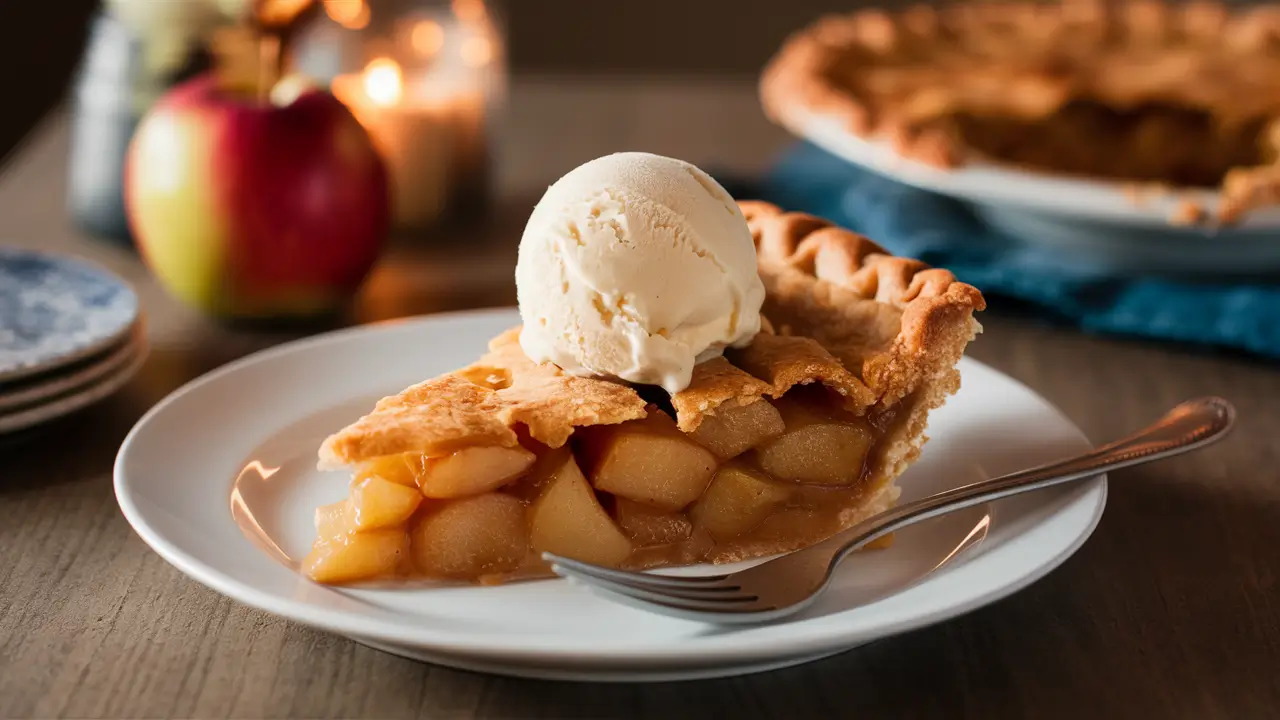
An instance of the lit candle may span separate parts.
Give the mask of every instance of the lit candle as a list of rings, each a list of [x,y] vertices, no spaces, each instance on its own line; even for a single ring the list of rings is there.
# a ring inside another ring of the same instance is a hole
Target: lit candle
[[[405,230],[425,228],[447,214],[464,213],[481,205],[488,190],[490,159],[489,114],[501,99],[502,42],[482,0],[454,0],[453,13],[409,16],[396,21],[388,36],[365,42],[365,52],[377,58],[367,63],[361,72],[336,75],[331,82],[332,92],[353,111],[381,151],[391,174],[395,226]],[[332,18],[345,25],[368,23],[365,0],[327,0],[324,6]]]
[[[397,228],[404,230],[426,228],[440,218],[450,201],[450,178],[453,152],[458,142],[458,129],[449,97],[434,98],[422,92],[407,93],[401,68],[394,60],[382,58],[371,61],[361,74],[345,74],[334,78],[331,88],[335,96],[349,107],[369,133],[385,160],[392,185],[393,215]]]

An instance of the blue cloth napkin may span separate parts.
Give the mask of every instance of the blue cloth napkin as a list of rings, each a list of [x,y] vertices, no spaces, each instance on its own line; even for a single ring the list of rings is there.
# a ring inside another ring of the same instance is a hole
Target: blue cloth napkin
[[[1166,279],[1106,276],[1082,267],[1073,267],[1044,250],[1019,245],[989,229],[959,202],[892,181],[850,164],[806,142],[792,149],[756,186],[737,188],[736,197],[756,197],[788,209],[817,215],[868,236],[895,254],[913,257],[954,272],[958,278],[981,289],[988,297],[1006,296],[1029,302],[1088,331],[1234,348],[1280,359],[1280,284],[1199,284]]]

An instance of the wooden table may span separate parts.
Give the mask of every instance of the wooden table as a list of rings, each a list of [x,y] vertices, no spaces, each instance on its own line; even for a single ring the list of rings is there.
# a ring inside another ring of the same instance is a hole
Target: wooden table
[[[234,604],[182,575],[149,550],[124,522],[111,493],[111,463],[120,441],[142,412],[181,384],[236,357],[294,336],[220,328],[166,298],[130,253],[82,238],[70,228],[63,206],[67,135],[63,119],[54,116],[0,177],[0,242],[79,253],[100,261],[137,284],[150,321],[152,356],[124,391],[83,413],[0,447],[0,716],[5,717],[664,717],[720,715],[726,717],[1074,718],[1078,717],[1259,718],[1280,716],[1280,372],[1264,362],[1161,345],[1089,337],[994,308],[971,355],[1023,381],[1055,403],[1094,439],[1109,438],[1144,423],[1181,399],[1210,392],[1230,398],[1240,409],[1240,427],[1229,441],[1198,454],[1113,475],[1107,516],[1086,546],[1050,576],[1014,596],[959,619],[799,668],[722,681],[643,686],[580,685],[489,677],[406,661]],[[515,85],[501,186],[507,198],[484,229],[443,235],[432,247],[397,247],[356,304],[357,320],[514,301],[510,274],[518,233],[537,189],[580,161],[615,149],[639,147],[746,172],[761,168],[786,139],[758,116],[749,80],[638,84],[622,88],[558,80],[524,80]]]

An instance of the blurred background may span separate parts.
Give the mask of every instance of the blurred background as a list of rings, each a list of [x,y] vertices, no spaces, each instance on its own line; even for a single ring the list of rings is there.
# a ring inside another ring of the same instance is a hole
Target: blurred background
[[[844,129],[835,143],[782,117],[767,119],[756,87],[761,71],[788,36],[830,13],[907,7],[905,0],[654,0],[626,3],[574,0],[50,0],[0,3],[0,59],[10,92],[0,117],[0,163],[8,177],[7,242],[57,248],[45,235],[67,238],[75,248],[126,250],[130,271],[155,279],[185,304],[213,316],[311,315],[314,307],[357,298],[356,321],[513,301],[510,268],[527,213],[546,186],[580,163],[621,150],[641,150],[693,161],[738,197],[764,199],[864,233],[891,251],[949,269],[992,299],[1101,332],[1280,354],[1280,305],[1274,279],[1280,265],[1280,207],[1235,228],[1196,225],[1208,213],[1176,192],[1190,189],[1214,197],[1216,188],[1182,188],[1137,202],[1124,182],[1062,185],[1026,166],[1005,165],[1003,179],[978,193],[962,168],[919,181],[893,164],[856,156],[866,144]],[[1138,72],[1132,81],[1156,94],[1136,108],[1107,108],[1072,126],[1070,113],[1056,112],[1045,125],[1082,130],[1070,147],[1119,148],[1166,157],[1165,146],[1214,155],[1215,108],[1165,108],[1168,72]],[[1176,41],[1166,57],[1135,54],[1138,70],[1192,49],[1189,68],[1274,94],[1278,86],[1255,68],[1280,66],[1280,34],[1263,19],[1253,25],[1262,41],[1242,63],[1196,12],[1214,4],[1197,0],[1184,16],[1200,28],[1195,42]],[[232,267],[198,248],[238,248],[243,266]],[[1125,113],[1140,116],[1150,133],[1129,132]],[[1280,99],[1256,97],[1259,112],[1280,108]],[[1109,6],[1128,18],[1118,0],[1073,0]],[[26,137],[31,139],[24,163],[13,162]]]
[[[844,0],[653,0],[631,3],[602,2],[597,0],[509,0],[499,6],[508,19],[510,65],[513,72],[541,74],[559,73],[644,76],[656,74],[755,75],[786,34],[807,24],[820,13],[854,7],[861,3]],[[86,42],[92,17],[102,0],[58,0],[54,2],[0,2],[0,64],[9,87],[5,113],[0,114],[0,157],[5,157],[42,116],[65,95]],[[181,0],[143,0],[147,2],[185,2]]]

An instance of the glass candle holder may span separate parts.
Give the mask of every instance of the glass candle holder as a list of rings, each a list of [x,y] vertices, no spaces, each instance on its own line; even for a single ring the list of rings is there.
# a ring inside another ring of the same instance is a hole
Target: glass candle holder
[[[292,41],[291,66],[297,71],[329,86],[336,97],[349,107],[369,133],[385,159],[391,180],[395,227],[401,231],[424,230],[444,220],[473,215],[484,208],[490,192],[494,149],[494,125],[506,98],[506,45],[500,17],[492,0],[324,0],[321,13]]]

